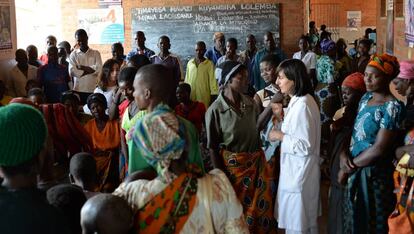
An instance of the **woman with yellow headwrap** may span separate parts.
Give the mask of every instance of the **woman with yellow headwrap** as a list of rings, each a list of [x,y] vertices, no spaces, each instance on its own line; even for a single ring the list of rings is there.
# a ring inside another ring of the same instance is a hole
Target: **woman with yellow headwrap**
[[[399,64],[396,58],[386,54],[381,55],[373,55],[365,71],[364,79],[367,92],[360,100],[358,114],[355,120],[349,149],[344,148],[341,154],[340,167],[342,172],[349,175],[348,179],[337,179],[345,184],[344,203],[344,233],[388,233],[387,219],[393,209],[394,203],[392,173],[393,175],[393,146],[395,145],[404,110],[403,104],[392,95],[389,89],[389,85],[392,79],[396,77],[399,71]]]

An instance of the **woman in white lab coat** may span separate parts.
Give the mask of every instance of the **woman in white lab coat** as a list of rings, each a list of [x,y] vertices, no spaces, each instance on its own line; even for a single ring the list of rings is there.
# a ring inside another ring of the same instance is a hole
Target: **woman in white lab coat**
[[[275,209],[275,216],[278,221],[279,228],[286,229],[286,234],[297,233],[318,233],[317,219],[319,214],[320,193],[320,166],[319,161],[321,129],[320,122],[320,113],[317,105],[312,95],[312,89],[311,82],[307,74],[306,68],[302,61],[294,59],[286,60],[279,65],[276,83],[280,88],[281,92],[290,96],[291,100],[285,111],[283,120],[281,130],[271,130],[269,137],[272,140],[281,140],[280,169],[280,174],[277,201],[277,206]]]

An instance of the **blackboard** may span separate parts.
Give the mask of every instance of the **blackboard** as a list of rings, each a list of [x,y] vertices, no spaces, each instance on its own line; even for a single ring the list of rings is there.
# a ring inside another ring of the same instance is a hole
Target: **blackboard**
[[[179,56],[184,67],[190,58],[194,57],[194,49],[196,41],[204,41],[208,47],[213,46],[213,36],[214,32],[224,32],[226,38],[235,37],[238,41],[238,51],[244,50],[246,37],[249,33],[255,35],[259,49],[263,42],[263,36],[266,31],[270,31],[274,33],[276,41],[279,37],[279,4],[261,3],[255,3],[251,4],[234,4],[212,5],[165,7],[137,8],[132,9],[132,48],[136,47],[134,39],[136,31],[143,31],[146,36],[146,46],[158,53],[157,43],[160,35],[166,35],[170,38],[171,44],[171,52]]]

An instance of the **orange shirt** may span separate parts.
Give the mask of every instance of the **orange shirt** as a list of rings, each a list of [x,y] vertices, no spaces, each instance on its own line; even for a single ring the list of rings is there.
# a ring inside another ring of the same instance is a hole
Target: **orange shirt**
[[[119,124],[117,120],[108,120],[103,130],[100,132],[97,127],[95,119],[92,119],[87,122],[84,127],[91,137],[92,139],[94,149],[103,151],[110,150],[114,149],[120,146],[120,133]]]

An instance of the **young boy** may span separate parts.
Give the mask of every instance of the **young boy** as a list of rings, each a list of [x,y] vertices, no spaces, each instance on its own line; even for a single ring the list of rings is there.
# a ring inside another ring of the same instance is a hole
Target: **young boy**
[[[82,188],[85,195],[87,199],[88,199],[100,193],[95,191],[99,190],[98,189],[97,177],[96,172],[96,162],[92,155],[88,153],[83,152],[75,154],[72,158],[71,157],[69,170],[70,172],[69,177],[72,183]]]
[[[172,75],[168,81],[164,80],[160,81],[164,83],[166,82],[170,82],[169,86],[170,88],[167,93],[169,94],[169,103],[170,107],[174,108],[176,103],[175,92],[179,82],[181,81],[183,77],[182,68],[178,57],[172,54],[171,54],[169,50],[171,46],[169,37],[164,35],[159,38],[158,45],[160,51],[157,55],[153,55],[150,59],[152,64],[160,64],[164,65],[169,68]]]
[[[218,94],[218,87],[217,82],[215,78],[214,71],[214,64],[208,59],[204,57],[206,49],[206,44],[202,41],[198,41],[195,46],[195,57],[188,62],[186,70],[185,83],[188,83],[191,87],[192,90],[191,95],[191,100],[201,102],[207,107],[214,101]]]
[[[81,188],[77,186],[72,185],[68,184],[60,184],[50,188],[47,192],[47,199],[49,204],[57,208],[62,211],[65,217],[71,231],[71,233],[81,233],[80,218],[80,212],[82,207],[87,200]]]
[[[33,88],[28,91],[28,94],[27,98],[36,106],[38,106],[45,103],[45,99],[46,100],[44,92],[39,88]]]
[[[83,233],[93,233],[110,234],[114,233],[121,234],[129,234],[133,225],[133,219],[134,215],[132,209],[125,200],[119,197],[113,195],[107,194],[99,194],[88,200],[82,208],[81,211],[81,224]]]

